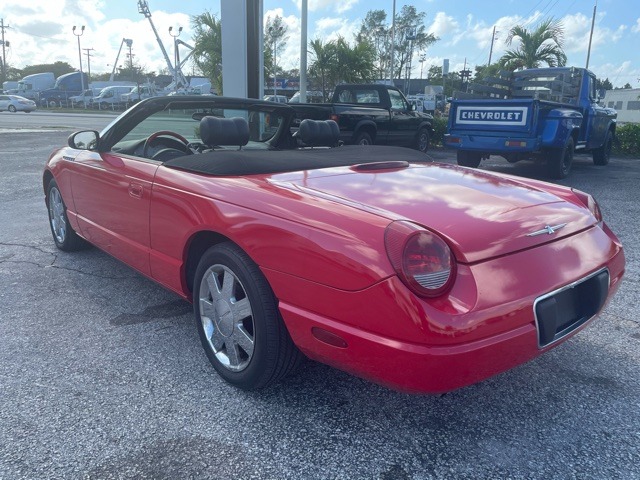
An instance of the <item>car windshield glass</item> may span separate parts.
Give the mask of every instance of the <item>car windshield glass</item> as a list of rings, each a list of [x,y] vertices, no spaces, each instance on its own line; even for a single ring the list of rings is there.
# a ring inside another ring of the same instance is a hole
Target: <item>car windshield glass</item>
[[[169,131],[179,134],[192,143],[200,143],[200,120],[206,116],[212,116],[220,118],[244,118],[249,124],[250,139],[247,147],[264,148],[263,144],[272,138],[278,130],[283,120],[282,114],[272,111],[264,111],[248,108],[167,108],[167,109],[153,113],[138,123],[115,144],[113,148],[117,149],[136,141],[144,140],[154,133],[161,131]]]

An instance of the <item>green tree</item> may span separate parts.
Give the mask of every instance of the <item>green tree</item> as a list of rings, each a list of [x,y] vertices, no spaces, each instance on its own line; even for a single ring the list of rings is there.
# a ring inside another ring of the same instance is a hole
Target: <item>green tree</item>
[[[287,44],[289,38],[288,33],[288,27],[280,16],[276,15],[274,18],[268,17],[264,31],[264,74],[265,78],[273,78],[275,76],[283,74],[284,70],[277,65],[277,61],[279,57],[278,53],[283,51]]]
[[[222,51],[221,22],[214,15],[207,11],[191,18],[192,27],[194,28],[194,48],[193,55],[194,63],[202,74],[210,79],[214,87],[219,94],[223,94],[222,85]]]
[[[375,54],[374,64],[377,71],[378,78],[385,78],[388,73],[390,59],[391,37],[391,30],[387,23],[387,13],[383,10],[371,10],[367,12],[355,40],[359,43],[367,42],[374,48]]]
[[[337,50],[334,42],[323,43],[322,39],[315,39],[310,42],[310,53],[314,58],[309,66],[309,73],[318,81],[325,101],[327,100],[327,83],[330,73],[334,70],[337,63]]]
[[[501,65],[510,70],[534,68],[540,67],[544,62],[550,67],[566,66],[567,57],[563,50],[564,36],[562,21],[547,19],[539,24],[535,29],[529,30],[519,24],[511,29],[506,39],[506,43],[509,47],[517,37],[520,42],[516,49],[506,51],[499,61]]]
[[[72,67],[69,63],[60,61],[50,64],[43,64],[31,65],[27,66],[22,69],[22,77],[33,74],[49,72],[53,72],[56,78],[63,74],[70,73],[76,71],[76,68]]]
[[[415,52],[422,52],[439,39],[432,34],[427,32],[424,24],[426,13],[420,12],[413,6],[404,5],[400,12],[396,14],[394,52],[394,64],[392,76],[398,78],[406,77],[409,73],[406,67],[410,64]],[[373,47],[375,54],[374,64],[380,78],[385,78],[388,71],[391,59],[392,27],[387,21],[387,13],[383,10],[371,10],[366,15],[361,24],[360,29],[356,37],[358,43],[366,41]]]
[[[596,79],[596,88],[599,90],[611,90],[613,89],[613,85],[612,85],[607,76],[606,80]]]

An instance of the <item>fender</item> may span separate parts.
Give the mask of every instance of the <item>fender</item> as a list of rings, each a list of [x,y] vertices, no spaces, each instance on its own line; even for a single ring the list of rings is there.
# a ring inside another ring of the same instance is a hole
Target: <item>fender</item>
[[[355,126],[354,131],[351,137],[351,141],[355,141],[360,132],[364,128],[366,128],[373,131],[373,135],[372,139],[375,143],[375,138],[377,134],[377,126],[374,121],[369,119],[365,119],[358,122]]]
[[[564,108],[558,108],[550,111],[546,118],[543,130],[541,136],[541,145],[546,148],[564,148],[568,139],[574,132],[579,130],[583,120],[583,115],[576,110]]]

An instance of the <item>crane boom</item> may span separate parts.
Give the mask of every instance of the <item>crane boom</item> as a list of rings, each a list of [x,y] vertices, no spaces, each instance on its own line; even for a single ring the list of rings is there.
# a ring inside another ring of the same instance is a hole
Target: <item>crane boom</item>
[[[109,80],[111,83],[114,79],[115,73],[118,63],[119,57],[121,53],[122,48],[125,43],[129,46],[132,44],[132,40],[130,39],[123,38],[121,42],[119,50],[115,60],[111,74]]]
[[[173,66],[166,51],[153,22],[151,18],[151,13],[146,0],[138,0],[138,7],[139,13],[143,14],[148,19],[167,64],[169,71],[173,75],[176,86],[181,86],[185,87],[189,84],[181,70],[179,65]]]

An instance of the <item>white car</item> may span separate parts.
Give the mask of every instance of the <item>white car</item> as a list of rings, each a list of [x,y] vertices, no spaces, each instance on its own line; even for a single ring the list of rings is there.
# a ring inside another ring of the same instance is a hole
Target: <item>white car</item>
[[[23,111],[27,113],[35,111],[37,107],[35,102],[31,100],[25,98],[21,96],[13,95],[0,95],[0,111],[8,110],[10,112]]]

